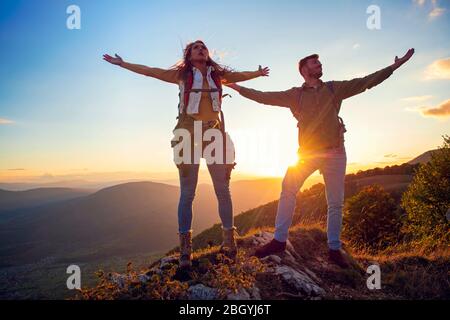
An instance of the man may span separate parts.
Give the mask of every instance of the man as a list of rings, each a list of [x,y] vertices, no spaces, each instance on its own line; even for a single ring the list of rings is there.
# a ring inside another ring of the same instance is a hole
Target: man
[[[296,204],[296,195],[307,178],[319,168],[324,178],[328,208],[327,217],[327,232],[329,252],[329,257],[332,262],[344,268],[349,266],[341,245],[340,237],[342,222],[342,212],[344,200],[344,185],[346,166],[346,154],[343,137],[345,130],[342,120],[338,115],[343,100],[363,92],[379,84],[385,80],[397,69],[409,60],[414,53],[414,49],[410,49],[402,58],[395,57],[395,62],[389,66],[368,76],[347,81],[333,81],[325,83],[321,80],[322,75],[322,65],[317,54],[310,55],[300,60],[299,65],[299,72],[305,81],[302,86],[279,92],[263,92],[243,87],[236,84],[227,85],[237,91],[243,96],[259,103],[290,108],[294,116],[298,120],[299,136],[299,160],[296,166],[288,168],[284,178],[277,212],[274,239],[269,243],[256,249],[255,255],[260,258],[284,251]]]

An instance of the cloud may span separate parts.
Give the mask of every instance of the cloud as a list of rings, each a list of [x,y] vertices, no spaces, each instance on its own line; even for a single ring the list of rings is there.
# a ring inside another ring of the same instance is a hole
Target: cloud
[[[450,99],[448,100],[443,102],[439,105],[434,107],[428,107],[421,109],[422,116],[423,115],[427,117],[434,117],[445,118],[450,117]]]
[[[445,8],[438,7],[434,7],[436,8],[433,8],[431,12],[430,12],[428,16],[430,20],[432,20],[444,14],[446,10]]]
[[[13,121],[8,119],[2,118],[0,118],[0,125],[14,124],[13,123],[15,122]]]
[[[6,169],[9,171],[23,171],[27,169],[22,168],[12,168],[10,169]]]
[[[426,80],[437,79],[450,79],[450,57],[442,59],[438,60],[437,60],[427,67],[425,71],[425,78]]]
[[[431,0],[432,6],[432,10],[429,14],[428,16],[430,20],[432,20],[442,15],[443,15],[446,10],[445,8],[439,7],[438,2],[437,0]]]
[[[425,7],[425,6],[430,9],[429,13],[428,14],[428,18],[429,20],[433,20],[440,16],[441,16],[446,12],[445,8],[439,6],[438,0],[412,0],[413,4],[419,7]]]
[[[386,158],[396,158],[399,156],[395,154],[387,154],[383,156]]]
[[[360,48],[360,44],[359,43],[355,43],[352,48],[355,49],[356,49]]]
[[[424,95],[422,96],[415,96],[403,98],[400,100],[407,102],[422,102],[430,99],[434,96],[430,95]]]

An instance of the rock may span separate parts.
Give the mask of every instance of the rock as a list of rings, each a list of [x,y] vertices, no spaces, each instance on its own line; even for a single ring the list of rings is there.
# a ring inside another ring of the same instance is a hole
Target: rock
[[[297,262],[293,255],[289,251],[285,251],[283,255],[282,262],[289,265],[297,265]]]
[[[270,232],[264,231],[260,231],[253,236],[252,244],[255,246],[262,246],[268,243],[274,238],[274,234]],[[295,258],[299,258],[298,254],[295,250],[291,242],[288,240],[286,244],[286,251],[284,252],[287,252],[293,256]]]
[[[259,287],[254,286],[252,287],[247,289],[241,288],[237,293],[233,292],[230,292],[227,296],[226,300],[261,300],[261,296]]]
[[[273,238],[273,233],[268,232],[264,231],[260,231],[253,236],[253,241],[252,241],[255,246],[261,246],[266,244],[270,242]]]
[[[276,255],[271,255],[260,259],[261,262],[269,263],[272,262],[276,264],[281,264],[282,262],[282,258]]]
[[[176,263],[178,261],[178,257],[176,256],[166,256],[168,257],[163,257],[160,261],[160,268],[163,269],[167,267],[171,264]]]
[[[251,299],[256,300],[261,300],[261,298],[260,289],[256,286],[251,287],[253,288],[248,289],[249,292],[251,296]]]
[[[148,282],[151,278],[149,275],[145,274],[141,274],[137,276],[139,282],[144,283]]]
[[[109,280],[115,284],[120,288],[122,289],[126,287],[127,283],[136,278],[139,282],[143,283],[147,283],[151,278],[148,274],[143,273],[138,275],[134,278],[130,275],[121,274],[117,273],[110,273],[109,276]]]
[[[130,277],[117,273],[110,273],[109,276],[109,280],[115,284],[121,289],[125,287],[127,282],[130,280]]]
[[[275,255],[270,255],[269,257],[268,255],[268,260],[270,260],[278,264],[281,264],[282,259],[279,256]]]
[[[213,300],[218,299],[219,295],[219,294],[218,290],[214,288],[208,287],[202,284],[198,284],[193,286],[189,287],[188,292],[188,299],[191,300]]]
[[[312,271],[308,268],[304,266],[302,268],[304,272],[306,272],[312,279],[318,283],[322,282],[321,281],[317,275]]]
[[[275,274],[280,275],[285,282],[292,286],[297,290],[308,295],[320,296],[325,294],[325,291],[320,287],[305,273],[299,270],[296,270],[291,267],[283,265],[284,266],[278,266],[275,270]]]
[[[286,244],[286,251],[290,253],[294,258],[298,259],[300,257],[299,255],[294,248],[291,242],[288,240]]]
[[[235,293],[233,292],[228,294],[226,299],[229,300],[250,300],[250,295],[244,288],[240,288],[237,293]]]

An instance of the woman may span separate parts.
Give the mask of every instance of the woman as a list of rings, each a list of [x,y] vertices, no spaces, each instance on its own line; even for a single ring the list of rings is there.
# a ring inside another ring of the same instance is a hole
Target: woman
[[[176,129],[187,129],[191,135],[194,131],[194,123],[200,121],[203,131],[213,128],[222,130],[225,134],[223,118],[221,114],[222,83],[231,83],[248,80],[261,76],[268,76],[269,69],[259,67],[258,71],[248,72],[234,72],[214,62],[209,55],[209,51],[203,41],[198,40],[188,44],[184,50],[182,62],[167,70],[158,68],[154,68],[126,62],[117,54],[113,57],[106,54],[102,58],[111,63],[140,74],[152,77],[171,83],[179,85],[180,91],[179,115]],[[178,209],[178,214],[180,249],[180,255],[179,264],[181,268],[189,268],[192,263],[192,205],[198,180],[199,164],[194,161],[188,161],[178,165],[181,191]],[[222,223],[223,239],[221,247],[221,251],[233,256],[237,253],[235,237],[235,228],[233,222],[232,202],[229,188],[230,176],[234,163],[227,160],[220,163],[214,163],[206,164],[212,179],[219,206],[219,213]],[[202,142],[202,151],[207,145]]]

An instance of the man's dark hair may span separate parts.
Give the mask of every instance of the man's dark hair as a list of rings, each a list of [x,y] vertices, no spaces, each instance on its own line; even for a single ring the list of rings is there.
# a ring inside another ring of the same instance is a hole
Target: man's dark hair
[[[307,56],[301,59],[298,64],[299,71],[301,74],[301,70],[304,65],[309,61],[307,60],[314,59],[318,59],[319,57],[319,55],[317,54],[313,54],[308,56]]]

